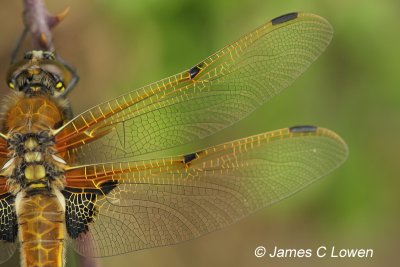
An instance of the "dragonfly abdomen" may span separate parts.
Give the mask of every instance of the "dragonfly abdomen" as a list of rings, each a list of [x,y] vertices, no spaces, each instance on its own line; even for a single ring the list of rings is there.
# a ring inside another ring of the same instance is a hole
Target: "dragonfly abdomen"
[[[19,240],[21,244],[21,258],[22,266],[37,267],[62,267],[64,259],[64,250],[65,228],[64,219],[65,201],[60,193],[51,193],[45,191],[41,192],[35,192],[32,196],[30,193],[22,192],[17,195],[16,207],[18,216],[19,236]]]

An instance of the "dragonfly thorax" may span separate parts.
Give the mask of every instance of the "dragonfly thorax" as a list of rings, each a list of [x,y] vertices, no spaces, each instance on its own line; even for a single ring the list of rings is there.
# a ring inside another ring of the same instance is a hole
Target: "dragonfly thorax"
[[[13,156],[3,167],[3,172],[8,175],[9,179],[8,180],[10,191],[15,194],[22,190],[26,191],[27,193],[31,192],[61,190],[64,185],[63,167],[65,162],[54,154],[54,138],[48,131],[43,131],[36,133],[21,134],[19,133],[12,135],[9,141],[9,146],[10,150],[13,154]]]

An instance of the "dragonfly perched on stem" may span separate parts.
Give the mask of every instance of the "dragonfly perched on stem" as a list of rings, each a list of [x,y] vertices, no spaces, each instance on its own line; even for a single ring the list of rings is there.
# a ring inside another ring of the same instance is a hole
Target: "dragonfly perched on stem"
[[[29,51],[24,58],[10,67],[7,81],[12,91],[4,104],[0,129],[0,162],[2,166],[0,180],[0,261],[4,263],[14,252],[18,244],[21,248],[21,261],[23,266],[64,266],[65,246],[71,246],[80,254],[93,257],[105,257],[153,247],[170,245],[192,239],[225,227],[262,208],[291,195],[338,167],[346,158],[348,151],[346,143],[335,133],[325,128],[313,126],[295,126],[256,135],[176,156],[145,159],[146,155],[197,141],[225,128],[246,116],[291,84],[326,48],[332,37],[332,27],[323,17],[307,13],[289,13],[272,20],[190,68],[182,72],[98,105],[74,117],[66,97],[70,90],[74,75],[68,67],[50,51]]]

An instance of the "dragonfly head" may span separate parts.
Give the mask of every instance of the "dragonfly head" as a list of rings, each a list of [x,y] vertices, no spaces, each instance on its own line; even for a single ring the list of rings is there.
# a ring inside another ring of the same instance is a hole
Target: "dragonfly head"
[[[60,62],[57,59],[53,53],[48,51],[30,51],[25,54],[23,59],[10,67],[7,77],[8,86],[13,89],[23,92],[29,96],[42,94],[43,95],[57,96],[62,94],[66,86],[71,79],[71,75],[65,66]]]

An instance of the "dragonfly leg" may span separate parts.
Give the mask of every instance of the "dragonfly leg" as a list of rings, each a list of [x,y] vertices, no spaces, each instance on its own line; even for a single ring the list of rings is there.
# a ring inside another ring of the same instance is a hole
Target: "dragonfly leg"
[[[69,94],[77,84],[79,81],[79,77],[75,69],[67,62],[59,56],[57,56],[57,60],[66,67],[66,68],[70,73],[72,76],[72,78],[70,82],[69,82],[61,96],[65,97],[65,96]]]
[[[25,27],[18,39],[16,44],[12,52],[11,57],[11,64],[14,64],[17,58],[18,53],[20,50],[23,42],[28,32],[28,28],[26,27]]]

